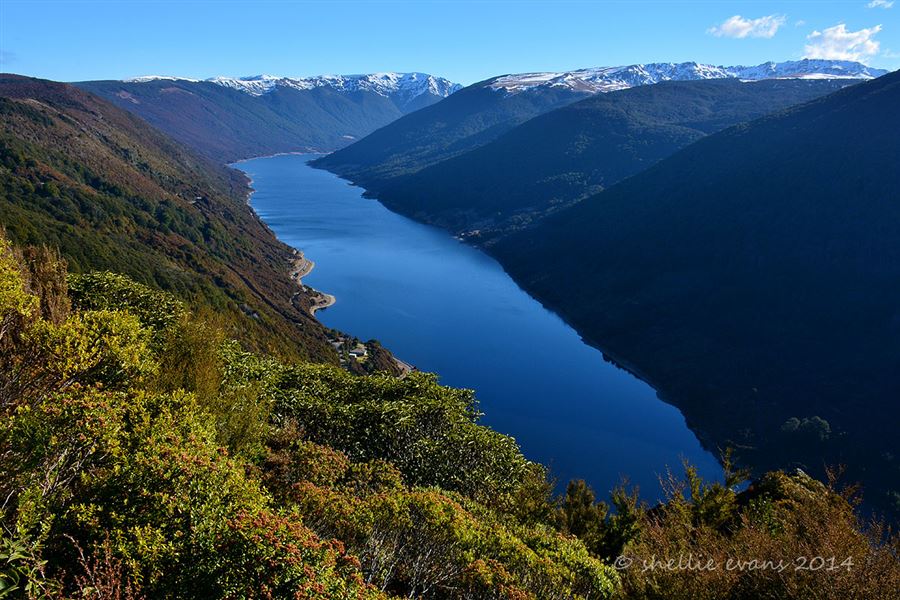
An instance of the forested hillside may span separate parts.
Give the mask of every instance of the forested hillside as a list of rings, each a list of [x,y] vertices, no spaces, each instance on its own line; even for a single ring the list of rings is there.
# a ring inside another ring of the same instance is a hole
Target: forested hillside
[[[348,147],[316,160],[313,164],[338,174],[375,192],[379,191],[391,178],[415,172],[423,168],[485,144],[530,118],[587,96],[588,92],[562,88],[544,89],[522,94],[508,95],[491,88],[490,81],[470,85],[438,103],[405,116],[373,133]]]
[[[245,202],[250,189],[244,175],[201,158],[133,116],[74,86],[5,74],[0,81],[0,225],[15,244],[46,245],[59,250],[75,273],[99,269],[124,273],[138,281],[173,293],[224,318],[230,333],[253,347],[289,356],[337,361],[321,326],[308,313],[309,299],[288,276],[293,253],[264,226]]]
[[[900,469],[897,424],[900,420],[900,344],[897,332],[900,295],[900,171],[896,168],[900,149],[900,73],[892,73],[787,111],[710,136],[637,175],[498,244],[493,251],[522,285],[615,358],[648,378],[667,400],[676,404],[709,447],[735,446],[738,460],[759,470],[799,465],[822,477],[824,465],[846,464],[848,479],[861,482],[868,502],[884,512],[900,510]]]
[[[738,123],[751,120],[818,97],[856,83],[847,81],[771,80],[752,82],[725,79],[700,81],[673,81],[599,94],[533,118],[487,144],[404,177],[394,178],[377,192],[379,200],[394,210],[457,232],[479,230],[471,239],[483,242],[506,231],[522,227],[554,211],[566,207],[647,168],[698,139]]]

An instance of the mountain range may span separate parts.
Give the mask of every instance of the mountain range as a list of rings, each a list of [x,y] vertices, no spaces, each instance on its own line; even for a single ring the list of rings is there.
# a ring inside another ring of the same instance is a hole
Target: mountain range
[[[567,72],[542,72],[499,76],[489,81],[491,88],[509,93],[516,93],[537,88],[562,87],[594,93],[611,91],[668,81],[687,81],[713,79],[737,79],[743,81],[757,81],[767,79],[870,79],[885,74],[885,70],[872,68],[858,62],[848,61],[805,59],[800,61],[768,62],[753,66],[717,66],[693,62],[636,64],[627,66],[590,68]]]
[[[299,78],[264,76],[240,78],[216,77],[206,81],[164,76],[146,76],[123,81],[92,81],[76,83],[78,87],[96,94],[124,109],[134,113],[192,149],[219,162],[230,162],[245,158],[281,152],[330,151],[345,146],[405,114],[437,102],[460,87],[444,79],[421,73],[379,73],[370,75]]]
[[[505,75],[469,86],[461,98],[409,121],[402,119],[463,91],[461,85],[431,74],[390,72],[356,75],[215,77],[203,80],[161,75],[142,76],[122,81],[86,81],[75,84],[135,114],[196,151],[221,163],[281,152],[332,152],[346,147],[389,124],[393,127],[346,154],[337,153],[320,164],[375,189],[381,179],[413,171],[483,144],[532,117],[596,93],[664,81],[721,78],[758,79],[795,78],[863,79],[878,76],[882,71],[847,61],[806,60],[782,63],[767,63],[754,67],[721,67],[691,63],[660,63],[586,69],[571,72]]]
[[[487,243],[506,232],[517,229],[595,193],[645,169],[678,150],[711,133],[833,92],[856,81],[838,80],[768,80],[753,82],[726,80],[668,81],[595,95],[530,119],[485,145],[406,176],[391,179],[376,193],[380,201],[394,210],[462,234],[479,243]]]
[[[865,80],[884,74],[883,70],[873,69],[856,62],[825,60],[805,60],[783,63],[766,63],[753,67],[723,67],[694,63],[657,63],[595,68],[559,73],[533,73],[499,76],[472,85],[454,94],[444,101],[401,118],[364,139],[318,160],[315,164],[349,179],[377,194],[391,178],[406,175],[486,144],[531,118],[595,94],[668,81],[687,81],[717,79],[759,80],[768,79],[822,79]]]

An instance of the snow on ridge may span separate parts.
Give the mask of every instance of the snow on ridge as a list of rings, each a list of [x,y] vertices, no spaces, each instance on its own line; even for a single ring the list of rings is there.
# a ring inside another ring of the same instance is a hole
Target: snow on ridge
[[[886,70],[870,68],[858,62],[804,59],[779,63],[769,62],[754,66],[739,66],[729,67],[695,63],[653,63],[611,67],[598,67],[558,73],[550,72],[517,74],[498,77],[488,83],[489,88],[510,94],[514,94],[540,87],[562,87],[588,93],[608,92],[638,86],[673,80],[697,80],[734,78],[744,81],[757,81],[763,79],[870,79],[886,74]]]
[[[461,88],[460,84],[455,84],[443,78],[419,72],[407,73],[382,72],[362,75],[325,75],[302,78],[296,78],[265,75],[238,78],[224,77],[211,78],[206,81],[258,96],[269,92],[278,87],[306,90],[322,87],[326,87],[345,92],[368,91],[385,96],[396,94],[407,101],[425,93],[445,97]]]
[[[384,96],[397,96],[402,102],[409,102],[423,94],[445,97],[462,88],[462,86],[440,77],[420,72],[401,73],[393,72],[380,72],[378,73],[351,75],[323,75],[311,77],[297,78],[263,74],[243,77],[226,77],[222,76],[201,80],[159,75],[149,75],[123,80],[129,83],[145,83],[155,81],[179,81],[198,82],[203,81],[244,92],[258,97],[280,87],[307,90],[323,87],[331,88],[343,92],[368,91]]]
[[[180,81],[197,82],[200,80],[173,76],[155,75],[146,75],[123,80],[125,83],[144,83],[154,81]]]

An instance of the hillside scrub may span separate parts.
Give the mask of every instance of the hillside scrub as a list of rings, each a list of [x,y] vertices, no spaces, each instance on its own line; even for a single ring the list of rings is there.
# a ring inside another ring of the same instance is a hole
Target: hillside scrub
[[[42,597],[103,597],[103,589],[133,597],[221,597],[376,598],[390,595],[459,598],[476,596],[497,577],[512,597],[545,598],[551,588],[560,599],[610,596],[618,577],[578,540],[512,510],[515,501],[544,471],[523,458],[512,440],[479,425],[471,393],[439,386],[433,376],[419,374],[403,379],[384,376],[356,377],[330,365],[288,364],[247,352],[221,336],[196,334],[177,300],[114,273],[67,276],[63,270],[29,269],[4,241],[0,277],[3,359],[0,387],[0,486],[3,534],[0,593]],[[69,311],[52,322],[42,314],[60,299],[36,296],[32,291],[53,289],[68,296]]]

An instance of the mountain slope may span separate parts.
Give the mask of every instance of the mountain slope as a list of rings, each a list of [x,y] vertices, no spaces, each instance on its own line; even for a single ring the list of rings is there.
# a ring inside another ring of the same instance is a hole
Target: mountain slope
[[[436,104],[410,114],[378,130],[356,143],[314,161],[314,165],[327,169],[362,185],[370,190],[378,190],[390,178],[414,172],[424,167],[457,155],[489,142],[519,124],[537,115],[585,97],[587,93],[561,88],[551,88],[510,96],[498,93],[483,82],[465,88]]]
[[[665,398],[675,403],[709,446],[736,445],[742,460],[758,468],[799,463],[818,473],[824,464],[847,464],[849,481],[862,480],[870,500],[884,508],[893,507],[900,479],[896,426],[900,419],[900,311],[900,170],[896,169],[900,148],[900,75],[899,71],[761,120],[705,138],[644,172],[497,244],[493,249],[510,273],[541,301],[563,314],[583,335],[650,380]]]
[[[276,239],[245,203],[249,188],[243,175],[199,157],[134,116],[74,86],[4,74],[0,78],[0,183],[0,224],[14,243],[57,247],[75,271],[108,270],[125,273],[139,282],[171,291],[223,316],[231,332],[250,346],[287,355],[337,361],[320,324],[308,315],[310,300],[287,275],[294,252]]]
[[[220,162],[279,152],[332,150],[342,147],[409,112],[438,101],[458,87],[448,81],[428,75],[389,73],[367,76],[296,79],[266,76],[239,79],[223,78],[201,81],[162,77],[146,77],[128,81],[92,81],[75,84],[141,117],[156,127],[197,151]]]
[[[578,201],[646,168],[683,147],[711,133],[832,92],[849,83],[845,81],[774,80],[746,83],[733,80],[673,81],[596,95],[531,119],[484,146],[426,168],[410,176],[393,179],[378,195],[379,200],[394,210],[457,232],[478,229],[478,238],[484,242],[487,228],[495,235],[505,229],[520,227],[538,217]]]
[[[470,86],[425,111],[401,119],[350,146],[318,160],[314,163],[364,186],[372,192],[379,192],[390,178],[411,174],[423,168],[488,143],[528,119],[591,95],[673,80],[740,79],[744,80],[826,78],[843,79],[870,79],[885,72],[847,61],[805,60],[788,63],[767,63],[754,67],[720,67],[695,63],[659,63],[632,65],[623,67],[604,67],[560,73],[532,73],[499,76]]]

